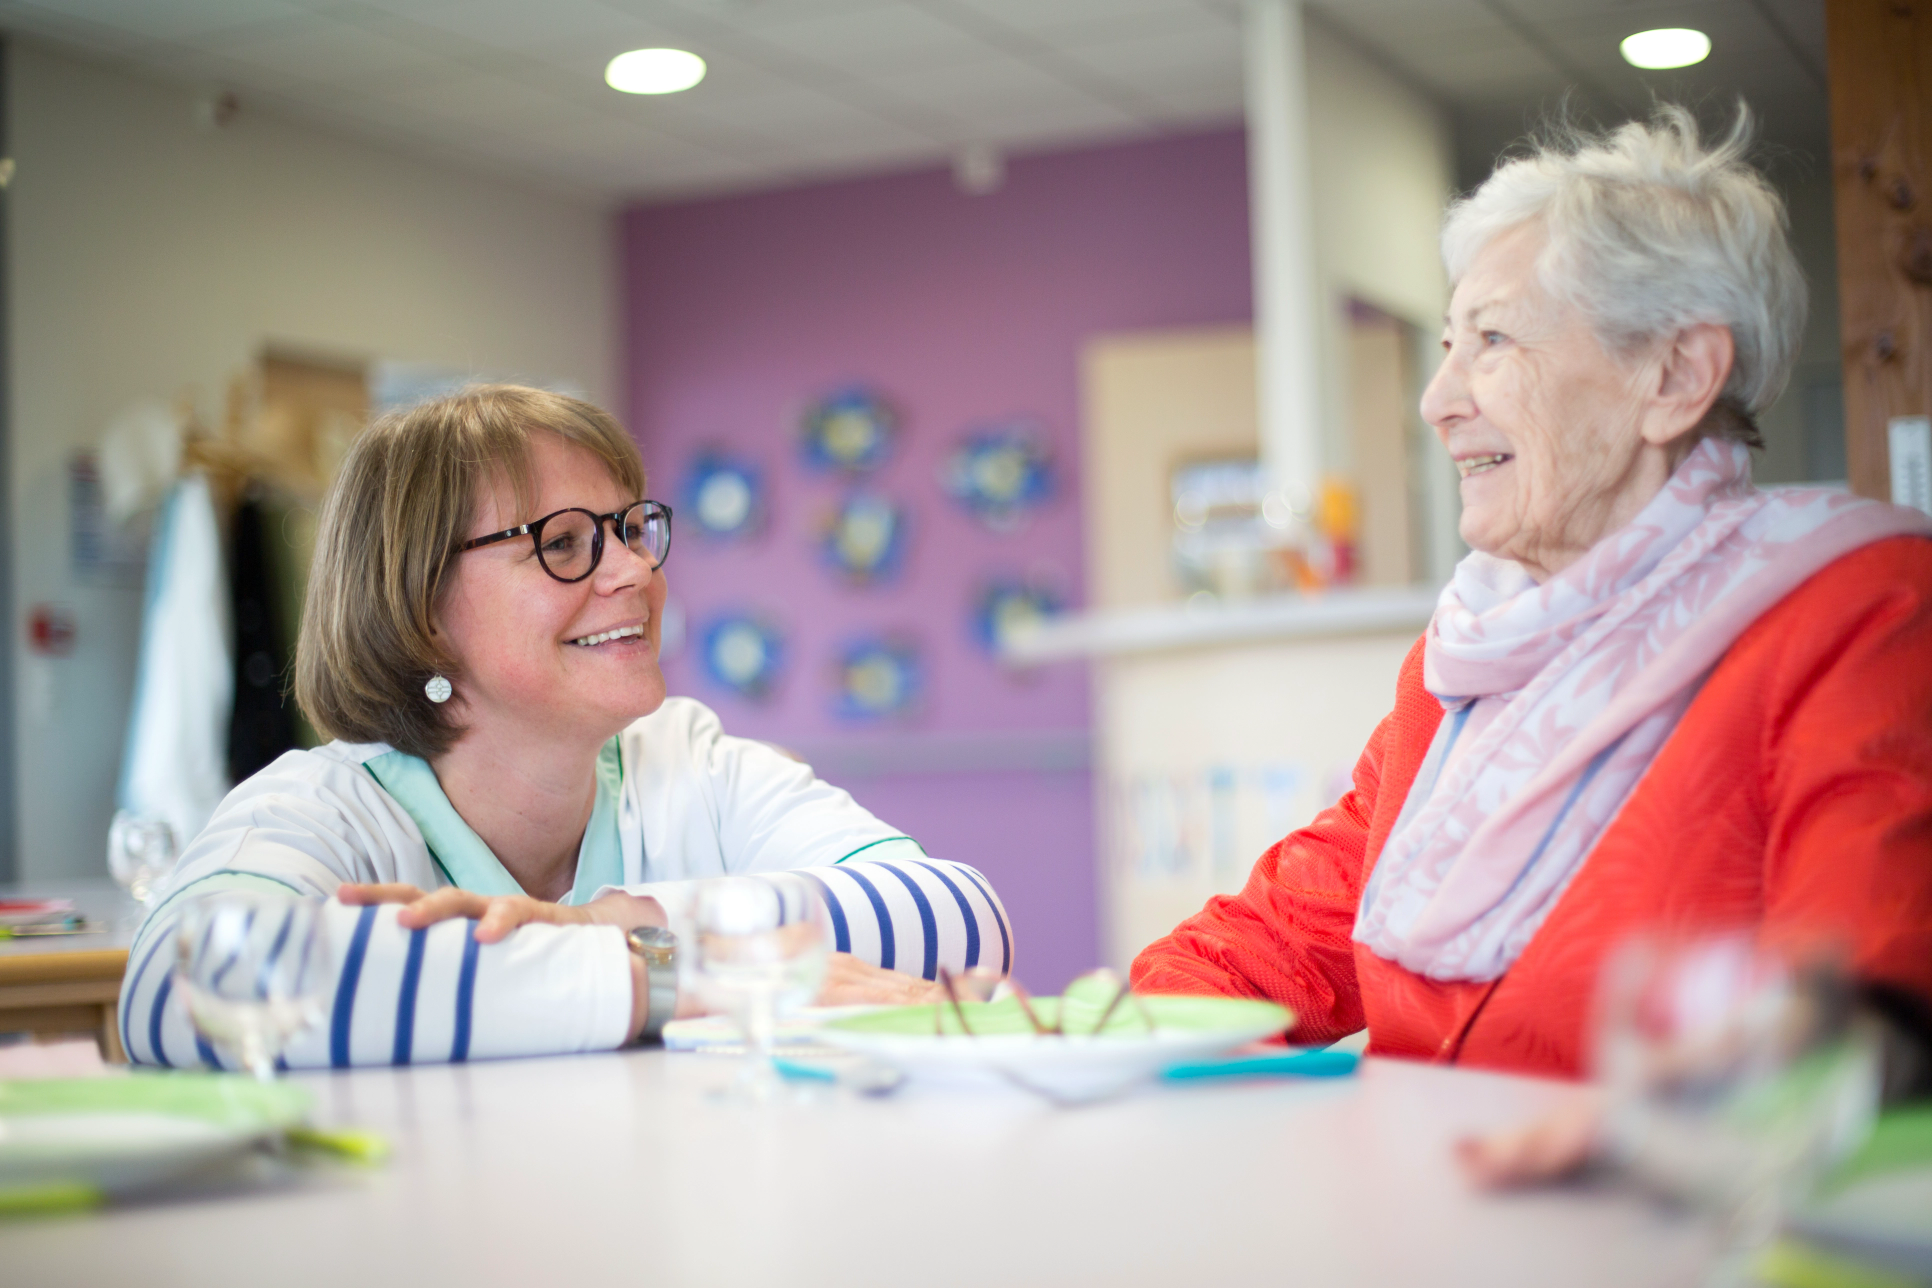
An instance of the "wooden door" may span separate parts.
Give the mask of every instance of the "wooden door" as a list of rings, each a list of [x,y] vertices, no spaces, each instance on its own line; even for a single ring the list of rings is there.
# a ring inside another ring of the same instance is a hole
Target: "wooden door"
[[[1841,308],[1848,475],[1855,492],[1882,499],[1894,499],[1889,441],[1896,425],[1908,446],[1921,429],[1908,419],[1932,414],[1932,174],[1928,173],[1926,108],[1932,92],[1932,0],[1827,0],[1827,33],[1840,304]]]

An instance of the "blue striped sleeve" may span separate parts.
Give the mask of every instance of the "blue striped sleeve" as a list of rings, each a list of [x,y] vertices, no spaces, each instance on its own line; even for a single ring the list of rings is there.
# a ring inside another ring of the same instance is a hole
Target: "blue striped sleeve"
[[[928,980],[937,979],[938,951],[938,927],[932,904],[916,880],[897,865],[881,864],[882,868],[898,879],[905,887],[913,899],[918,914],[922,936],[922,978]]]
[[[851,952],[851,937],[849,924],[839,901],[834,897],[826,883],[806,869],[802,873],[817,886],[824,901],[834,930],[834,950],[843,953]]]
[[[456,992],[454,1030],[449,1058],[451,1062],[462,1062],[468,1060],[474,1016],[474,992],[480,946],[475,938],[475,922],[467,922],[462,961]]]
[[[876,919],[878,935],[878,958],[875,964],[889,970],[895,968],[896,955],[893,919],[878,889],[860,870],[869,864],[856,864],[841,871],[843,875],[860,887],[870,905]]]
[[[330,1025],[330,1064],[337,1068],[346,1068],[352,1065],[350,1039],[356,995],[369,942],[378,910],[375,906],[361,908],[336,987]]]
[[[798,870],[816,883],[826,902],[836,950],[851,953],[876,965],[934,979],[942,966],[955,974],[982,964],[983,945],[997,936],[1002,946],[1002,972],[1011,968],[1011,936],[997,900],[977,873],[964,865],[928,858],[866,860],[861,856],[837,865]]]
[[[1003,910],[990,889],[976,871],[962,865],[958,868],[981,894],[999,931],[1002,948],[1001,975],[1009,975],[1012,968],[1013,946]]]
[[[398,1000],[391,1063],[398,1066],[410,1064],[413,1052],[416,1001],[420,987],[424,950],[429,930],[423,928],[411,931]]]
[[[952,896],[960,913],[966,934],[965,969],[972,969],[978,966],[980,947],[978,921],[969,902],[963,892],[943,870],[930,863],[922,862],[919,866],[933,873]]]

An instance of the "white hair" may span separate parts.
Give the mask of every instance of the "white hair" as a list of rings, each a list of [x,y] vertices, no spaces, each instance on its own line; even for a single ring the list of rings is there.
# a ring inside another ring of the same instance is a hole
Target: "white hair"
[[[1649,122],[1631,122],[1602,135],[1558,125],[1526,154],[1507,159],[1477,190],[1449,206],[1441,243],[1450,280],[1458,280],[1492,239],[1525,223],[1541,221],[1549,241],[1536,266],[1545,289],[1584,310],[1607,350],[1624,354],[1700,323],[1724,324],[1733,336],[1736,358],[1719,406],[1730,413],[1712,431],[1759,445],[1752,419],[1772,403],[1785,386],[1800,345],[1807,308],[1806,284],[1787,240],[1785,204],[1766,179],[1744,159],[1751,142],[1751,116],[1743,103],[1728,137],[1707,148],[1692,114],[1681,106],[1661,105]]]

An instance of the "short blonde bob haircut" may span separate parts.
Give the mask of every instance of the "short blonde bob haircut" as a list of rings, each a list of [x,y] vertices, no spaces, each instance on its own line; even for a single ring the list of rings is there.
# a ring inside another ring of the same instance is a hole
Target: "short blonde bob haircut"
[[[516,385],[480,385],[382,417],[356,438],[323,505],[296,651],[294,686],[297,701],[319,733],[348,742],[385,744],[426,759],[444,752],[463,733],[446,708],[428,701],[423,686],[435,674],[461,680],[460,667],[435,630],[436,610],[448,572],[489,488],[507,480],[523,520],[535,519],[530,448],[535,435],[548,433],[595,454],[630,497],[644,497],[645,475],[637,445],[611,415],[580,399]]]
[[[1752,116],[1741,101],[1729,134],[1707,144],[1692,113],[1680,106],[1660,104],[1648,122],[1630,122],[1601,135],[1557,122],[1521,154],[1505,159],[1477,190],[1449,206],[1441,236],[1445,263],[1452,281],[1461,278],[1480,251],[1501,233],[1540,219],[1549,237],[1537,267],[1545,288],[1583,309],[1607,351],[1625,354],[1701,322],[1730,329],[1736,352],[1730,377],[1702,432],[1762,446],[1754,419],[1775,401],[1788,379],[1802,340],[1807,310],[1807,284],[1789,244],[1785,205],[1776,190],[1747,160],[1752,138]]]

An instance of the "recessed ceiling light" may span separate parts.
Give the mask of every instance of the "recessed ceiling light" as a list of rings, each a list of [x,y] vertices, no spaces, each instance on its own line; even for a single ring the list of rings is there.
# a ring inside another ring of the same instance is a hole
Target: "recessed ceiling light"
[[[1658,70],[1685,67],[1702,61],[1710,54],[1711,40],[1699,30],[1680,28],[1666,28],[1644,31],[1631,35],[1621,42],[1620,49],[1625,60],[1638,68]]]
[[[606,83],[614,89],[631,94],[666,94],[690,89],[702,80],[707,70],[703,58],[687,51],[670,48],[650,48],[630,51],[610,60],[605,73]]]

